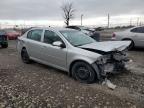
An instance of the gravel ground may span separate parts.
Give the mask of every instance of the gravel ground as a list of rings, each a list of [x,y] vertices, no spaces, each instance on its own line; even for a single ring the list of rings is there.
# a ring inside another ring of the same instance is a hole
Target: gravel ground
[[[144,64],[143,66],[144,60],[144,51],[141,49],[139,49],[129,52],[130,57],[133,59],[133,63],[129,65],[129,70],[118,75],[110,75],[109,78],[113,83],[117,85],[117,87],[115,90],[111,90],[105,86],[97,83],[88,85],[86,84],[82,84],[74,80],[70,77],[64,72],[41,64],[36,63],[28,64],[24,64],[18,56],[16,49],[16,41],[9,41],[9,48],[5,49],[0,49],[0,108],[20,108],[18,107],[25,108],[102,108],[122,108],[120,107],[129,108],[144,108]]]

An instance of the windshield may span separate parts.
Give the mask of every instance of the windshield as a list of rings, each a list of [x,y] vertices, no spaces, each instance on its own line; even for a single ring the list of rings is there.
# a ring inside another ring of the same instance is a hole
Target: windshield
[[[62,33],[65,38],[73,45],[75,46],[79,46],[92,43],[96,42],[96,41],[87,35],[86,35],[83,33],[79,31],[74,31],[67,30],[63,31],[60,31],[60,33]]]

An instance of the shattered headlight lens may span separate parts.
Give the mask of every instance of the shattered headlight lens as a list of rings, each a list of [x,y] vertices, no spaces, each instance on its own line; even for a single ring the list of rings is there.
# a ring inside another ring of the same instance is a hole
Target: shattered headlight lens
[[[105,56],[101,56],[103,57],[99,57],[97,60],[98,65],[99,64],[103,64],[107,63],[107,57]]]

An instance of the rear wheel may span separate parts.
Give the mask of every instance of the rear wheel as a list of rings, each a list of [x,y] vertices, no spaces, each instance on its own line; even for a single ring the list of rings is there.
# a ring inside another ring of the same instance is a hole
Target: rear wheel
[[[76,62],[72,67],[72,76],[77,80],[83,83],[93,83],[96,79],[96,74],[92,67],[87,63],[83,62]]]
[[[128,46],[128,50],[132,50],[133,49],[135,45],[134,46],[134,41],[130,39],[125,39],[122,41],[131,41],[131,43],[129,47]]]
[[[22,61],[27,64],[29,64],[31,61],[28,54],[26,49],[22,49],[21,54]]]

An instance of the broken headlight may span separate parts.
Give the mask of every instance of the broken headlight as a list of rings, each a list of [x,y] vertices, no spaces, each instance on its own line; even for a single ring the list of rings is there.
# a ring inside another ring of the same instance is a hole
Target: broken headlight
[[[108,59],[109,59],[109,56],[103,56],[99,58],[98,57],[97,62],[99,64],[106,64]]]

